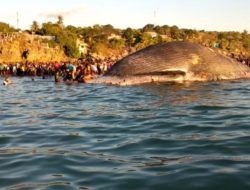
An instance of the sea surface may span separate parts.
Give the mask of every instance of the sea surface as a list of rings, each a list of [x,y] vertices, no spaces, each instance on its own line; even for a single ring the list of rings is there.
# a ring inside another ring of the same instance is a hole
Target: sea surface
[[[34,81],[27,77],[22,78],[12,78],[14,84],[7,86],[0,85],[0,189],[15,190],[136,190],[164,190],[168,189],[181,190],[194,190],[198,189],[207,190],[236,190],[250,189],[250,80],[226,81],[202,83],[166,84],[152,84],[126,87],[86,84],[55,84],[52,78],[41,79],[36,77]]]

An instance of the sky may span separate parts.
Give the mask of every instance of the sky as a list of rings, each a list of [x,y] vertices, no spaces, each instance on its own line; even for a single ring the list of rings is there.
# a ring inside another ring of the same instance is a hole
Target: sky
[[[16,28],[29,29],[33,21],[37,21],[39,23],[50,22],[56,22],[58,15],[63,16],[65,25],[71,25],[84,27],[99,24],[101,25],[110,24],[117,28],[123,29],[128,27],[137,28],[141,28],[147,24],[177,26],[183,28],[212,31],[241,31],[246,30],[250,32],[250,0],[0,0],[0,22],[5,22]],[[19,22],[16,21],[18,17]]]

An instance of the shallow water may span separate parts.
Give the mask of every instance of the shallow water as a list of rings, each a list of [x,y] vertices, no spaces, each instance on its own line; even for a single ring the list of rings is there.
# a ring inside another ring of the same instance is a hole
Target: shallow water
[[[66,85],[54,83],[52,78],[44,79],[36,78],[33,83],[30,78],[13,78],[14,84],[7,86],[0,85],[1,96],[0,103],[0,189],[30,189],[54,189],[66,190],[81,189],[125,190],[132,189],[150,189],[154,190],[167,189],[212,189],[250,189],[250,183],[250,99],[250,80],[202,83],[168,84],[125,87],[83,84]]]

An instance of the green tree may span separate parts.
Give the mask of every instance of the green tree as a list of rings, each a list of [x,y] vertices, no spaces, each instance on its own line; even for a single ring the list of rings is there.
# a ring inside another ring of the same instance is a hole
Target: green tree
[[[32,25],[31,26],[31,31],[35,33],[37,33],[39,30],[39,25],[37,21],[33,21]]]
[[[164,32],[164,35],[172,36],[171,35],[170,29],[171,30],[169,26],[168,25],[164,25],[160,28],[163,28]]]
[[[155,26],[154,29],[154,31],[160,35],[165,35],[165,29],[163,27],[159,26]]]
[[[148,24],[144,26],[142,30],[144,32],[153,32],[154,30],[154,25],[152,24]]]
[[[76,33],[75,33],[71,31],[67,28],[63,28],[59,26],[58,21],[56,24],[49,22],[48,23],[44,23],[43,22],[42,27],[40,30],[40,34],[45,35],[51,35],[56,37],[56,38],[55,42],[57,43],[63,48],[66,55],[72,58],[77,58],[80,56],[79,49],[76,43],[78,38]]]
[[[225,50],[229,50],[229,47],[230,43],[227,39],[223,39],[219,41],[220,47],[221,49]]]
[[[220,34],[219,32],[217,36],[218,40],[228,39],[227,38],[227,37],[226,33],[222,32],[220,32]]]
[[[62,16],[60,15],[59,14],[57,23],[59,27],[63,28],[64,26],[64,20]]]
[[[109,42],[109,47],[113,49],[115,49],[122,50],[125,46],[125,41],[123,39],[119,39],[113,38],[114,39],[110,39]]]
[[[106,34],[107,35],[115,34],[119,34],[119,30],[114,28],[112,25],[109,24],[107,25],[102,26],[102,33]]]
[[[164,41],[162,37],[160,36],[162,35],[156,35],[158,36],[154,38],[152,42],[152,44],[156,44],[161,43]]]
[[[198,35],[197,31],[189,29],[183,29],[182,31],[182,35],[185,40],[192,39],[196,38]]]
[[[55,36],[63,30],[56,24],[54,24],[50,22],[46,23],[43,23],[41,28],[38,33],[42,35],[51,35]]]
[[[80,57],[80,53],[76,43],[77,39],[77,38],[76,34],[72,33],[68,31],[62,31],[62,32],[57,34],[56,38],[59,43],[63,48],[66,55],[72,58],[78,58]]]
[[[127,28],[127,29],[123,31],[123,33],[122,37],[125,38],[126,44],[129,48],[130,47],[134,44],[135,38],[136,33],[135,33],[133,29],[129,28]]]
[[[180,32],[178,27],[176,26],[172,26],[170,29],[170,33],[172,38],[177,40],[177,38],[178,40],[180,36]]]
[[[244,48],[246,49],[246,52],[247,50],[249,54],[250,52],[250,36],[248,35],[246,36],[245,36],[242,43]]]
[[[0,22],[0,32],[7,32],[5,33],[15,32],[16,30],[16,29],[12,27],[8,24],[3,22]]]
[[[140,33],[142,34],[138,34],[136,38],[136,49],[140,49],[148,46],[153,44],[153,40],[151,36],[152,35],[150,35],[146,33]]]

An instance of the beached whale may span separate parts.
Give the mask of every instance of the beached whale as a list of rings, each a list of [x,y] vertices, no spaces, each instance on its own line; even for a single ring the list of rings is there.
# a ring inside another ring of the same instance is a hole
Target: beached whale
[[[217,52],[212,49],[196,44],[188,42],[171,42],[167,43],[163,43],[147,47],[126,57],[114,64],[112,68],[102,77],[86,81],[89,83],[102,83],[118,85],[131,85],[155,82],[184,81],[207,81],[231,79],[250,78],[250,68],[247,66],[232,59]]]

